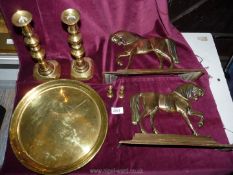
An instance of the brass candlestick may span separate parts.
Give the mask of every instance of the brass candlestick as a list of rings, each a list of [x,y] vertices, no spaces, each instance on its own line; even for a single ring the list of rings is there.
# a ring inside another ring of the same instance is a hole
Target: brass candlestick
[[[61,72],[59,63],[58,62],[54,60],[50,60],[46,61],[45,58],[45,50],[41,47],[39,43],[39,39],[35,33],[34,33],[32,28],[30,24],[32,20],[32,15],[30,12],[23,10],[19,10],[13,14],[12,19],[12,23],[17,27],[21,27],[22,29],[22,33],[24,37],[24,41],[27,46],[29,47],[32,58],[36,60],[37,62],[34,67],[33,70],[33,77],[37,80],[46,81],[44,80],[54,79],[58,79],[60,76],[60,72]]]
[[[71,66],[71,77],[75,79],[84,80],[88,80],[92,78],[93,76],[93,68],[94,68],[92,59],[88,57],[84,57],[85,53],[85,51],[82,42],[82,37],[78,27],[77,24],[80,19],[80,15],[78,11],[74,9],[67,9],[63,11],[61,15],[61,19],[64,24],[68,25],[68,34],[69,32],[68,41],[69,45],[70,43],[71,49],[71,55],[76,59],[72,61]]]

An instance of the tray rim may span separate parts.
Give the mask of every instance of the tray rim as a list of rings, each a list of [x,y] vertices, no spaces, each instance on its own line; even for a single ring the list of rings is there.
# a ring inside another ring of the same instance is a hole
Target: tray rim
[[[52,80],[39,85],[35,87],[28,91],[18,103],[15,108],[11,118],[9,130],[10,142],[11,147],[14,153],[19,162],[27,168],[37,173],[44,174],[63,174],[71,172],[80,168],[84,166],[94,158],[101,148],[105,140],[107,134],[108,128],[108,115],[105,104],[99,94],[90,86],[82,82],[76,80],[64,79],[57,80]],[[30,98],[34,98],[31,95],[36,92],[41,92],[45,91],[48,87],[50,88],[57,85],[75,87],[77,88],[80,87],[87,89],[88,93],[87,94],[96,104],[101,115],[101,124],[98,138],[92,148],[82,159],[82,161],[75,162],[68,167],[54,168],[50,170],[47,168],[41,169],[34,165],[40,165],[33,161],[21,147],[20,144],[19,135],[17,130],[20,119],[24,110],[27,105],[28,101],[30,102]],[[31,163],[27,162],[31,160]]]

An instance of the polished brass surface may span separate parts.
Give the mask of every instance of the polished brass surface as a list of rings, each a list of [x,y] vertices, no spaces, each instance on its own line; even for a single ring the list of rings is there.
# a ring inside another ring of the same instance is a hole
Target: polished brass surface
[[[73,79],[82,80],[88,80],[92,78],[93,77],[94,69],[93,64],[94,66],[93,60],[91,58],[87,57],[83,57],[83,59],[85,63],[85,65],[89,65],[87,67],[87,69],[83,69],[83,66],[77,66],[77,61],[75,60],[74,59],[71,63],[71,76]]]
[[[228,151],[233,150],[233,145],[231,144],[222,144],[218,143],[210,137],[202,136],[183,135],[165,134],[147,134],[137,133],[133,136],[133,140],[123,140],[119,142],[120,144],[139,145],[161,146],[178,147],[183,147],[200,148],[217,149],[230,150]]]
[[[107,92],[107,97],[109,98],[113,98],[114,94],[113,93],[113,86],[111,85],[109,85]]]
[[[167,94],[163,94],[152,92],[146,92],[137,94],[131,97],[130,103],[132,114],[132,123],[136,125],[138,122],[142,133],[147,133],[143,126],[143,119],[148,116],[150,117],[150,123],[154,133],[157,134],[159,133],[155,127],[155,118],[157,110],[162,110],[166,112],[176,112],[180,113],[195,136],[199,135],[188,118],[191,116],[196,116],[200,118],[197,126],[202,127],[204,123],[204,117],[202,113],[193,109],[189,101],[192,100],[198,100],[198,98],[204,95],[204,90],[193,83],[186,83],[179,86],[173,91]]]
[[[62,12],[61,17],[61,21],[68,26],[68,34],[69,32],[68,43],[70,44],[71,48],[71,55],[76,59],[72,61],[71,66],[71,77],[75,79],[82,80],[88,80],[92,78],[93,77],[94,65],[92,59],[88,57],[84,57],[85,53],[85,51],[82,42],[82,38],[81,34],[77,25],[80,19],[80,15],[78,11],[74,9],[67,9]]]
[[[47,60],[46,62],[48,66],[46,69],[46,66],[41,69],[41,65],[38,63],[37,62],[34,66],[33,73],[34,78],[41,81],[45,81],[54,79],[58,79],[60,78],[61,70],[60,66],[58,62],[54,60]]]
[[[18,104],[13,114],[10,126],[10,142],[14,152],[19,161],[28,168],[38,173],[45,174],[61,174],[70,172],[83,166],[89,162],[96,155],[104,141],[106,136],[108,123],[107,118],[107,114],[105,106],[99,95],[89,86],[74,80],[52,80],[34,88],[25,95]]]
[[[152,52],[158,57],[160,64],[159,68],[161,69],[164,67],[163,64],[163,60],[165,60],[169,61],[171,70],[173,68],[175,64],[179,63],[178,56],[177,56],[175,43],[171,40],[166,38],[160,38],[154,37],[148,38],[148,39],[131,32],[123,31],[119,31],[111,35],[111,41],[116,44],[124,47],[124,52],[118,55],[116,60],[118,65],[123,66],[122,62],[122,58],[128,57],[128,63],[125,69],[128,69],[131,64],[133,57],[134,56],[138,54],[140,55],[145,54]]]
[[[125,94],[125,88],[122,84],[120,87],[119,94],[119,98],[122,98],[120,99],[124,98]]]
[[[29,12],[25,10],[17,10],[13,15],[11,21],[12,19],[12,23],[17,27],[26,27],[31,23],[32,19],[32,14]]]
[[[56,79],[60,78],[60,76],[61,72],[59,63],[54,60],[52,61],[46,61],[45,58],[45,51],[40,45],[38,36],[34,33],[32,28],[30,24],[32,20],[32,15],[30,12],[23,10],[18,10],[13,14],[12,19],[11,18],[13,24],[17,27],[21,27],[22,29],[22,33],[24,37],[24,41],[27,46],[29,47],[32,58],[36,60],[37,62],[33,70],[33,77],[37,80],[44,81],[52,79]]]
[[[176,75],[180,76],[181,79],[188,81],[194,81],[198,79],[204,74],[205,70],[203,69],[123,69],[113,72],[104,72],[104,78],[105,83],[111,83],[116,80],[118,76],[122,76],[139,75]]]

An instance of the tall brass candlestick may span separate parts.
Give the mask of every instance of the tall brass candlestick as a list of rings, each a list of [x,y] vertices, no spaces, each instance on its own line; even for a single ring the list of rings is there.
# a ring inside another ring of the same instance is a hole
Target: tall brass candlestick
[[[54,60],[45,60],[45,50],[41,47],[39,43],[39,39],[35,33],[34,33],[32,28],[30,24],[32,20],[32,15],[30,12],[23,10],[19,10],[13,14],[12,19],[12,23],[17,27],[21,27],[22,29],[22,33],[24,37],[24,41],[27,46],[29,47],[32,58],[36,60],[38,62],[34,65],[33,72],[33,77],[37,80],[45,81],[46,80],[52,79],[56,79],[60,78],[60,74],[61,70],[60,66],[58,62]]]
[[[82,37],[78,27],[77,24],[80,19],[80,15],[78,11],[74,9],[67,9],[63,11],[61,15],[61,19],[64,24],[68,25],[68,34],[69,32],[68,41],[69,45],[70,43],[71,49],[71,55],[76,59],[72,61],[71,66],[71,77],[75,79],[82,80],[88,80],[92,78],[93,76],[93,70],[94,68],[92,59],[88,57],[84,57],[85,53],[85,51],[82,42]]]

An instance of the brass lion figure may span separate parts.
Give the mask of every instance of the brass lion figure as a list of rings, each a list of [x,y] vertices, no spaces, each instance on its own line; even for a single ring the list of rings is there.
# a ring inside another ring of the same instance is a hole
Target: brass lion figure
[[[118,55],[117,58],[117,64],[121,66],[123,65],[121,61],[122,57],[127,57],[129,58],[128,63],[125,69],[128,69],[132,61],[133,56],[139,54],[146,54],[150,52],[152,52],[158,57],[160,64],[159,68],[162,69],[163,67],[163,62],[165,58],[170,63],[170,67],[169,68],[171,69],[175,66],[173,65],[179,63],[179,60],[176,51],[175,43],[172,40],[165,38],[152,37],[148,39],[144,38],[141,36],[134,33],[129,32],[125,31],[119,31],[111,35],[111,41],[116,44],[124,47],[124,52]]]
[[[162,94],[151,92],[140,93],[135,95],[131,97],[130,103],[132,114],[132,123],[136,125],[139,121],[139,125],[142,133],[146,133],[145,129],[144,129],[142,121],[146,116],[150,116],[150,123],[154,133],[158,135],[158,132],[154,125],[156,113],[159,109],[164,111],[167,112],[177,112],[181,114],[191,130],[192,130],[193,134],[197,136],[198,134],[194,128],[192,124],[189,119],[190,116],[194,115],[200,118],[200,120],[198,124],[199,127],[202,127],[204,123],[204,118],[202,113],[197,111],[193,110],[189,102],[191,100],[196,100],[200,97],[204,95],[204,91],[199,87],[192,83],[186,83],[178,87],[172,92],[168,94]]]

